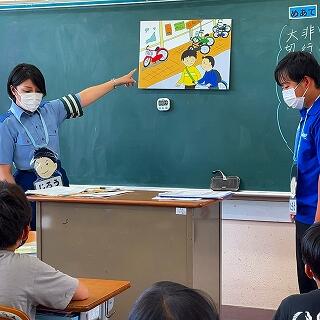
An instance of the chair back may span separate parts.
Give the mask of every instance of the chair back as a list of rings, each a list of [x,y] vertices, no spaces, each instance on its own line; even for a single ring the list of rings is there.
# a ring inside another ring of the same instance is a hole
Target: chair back
[[[30,320],[30,319],[27,314],[20,310],[12,307],[4,306],[0,305],[0,320]]]

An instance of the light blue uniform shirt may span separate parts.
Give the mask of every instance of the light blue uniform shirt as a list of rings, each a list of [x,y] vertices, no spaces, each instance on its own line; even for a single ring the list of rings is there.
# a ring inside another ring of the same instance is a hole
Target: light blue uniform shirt
[[[60,152],[59,141],[59,127],[65,119],[78,117],[83,115],[79,94],[73,95],[70,94],[60,99],[49,101],[42,101],[37,111],[31,114],[27,113],[13,102],[7,114],[0,116],[0,164],[4,164],[15,165],[16,169],[23,170],[28,170],[32,169],[30,163],[33,157],[35,149],[36,149],[21,123],[27,128],[35,141],[36,145],[41,145],[45,144],[45,131],[39,114],[40,112],[47,128],[49,139],[48,143],[46,147],[52,150],[59,156]]]

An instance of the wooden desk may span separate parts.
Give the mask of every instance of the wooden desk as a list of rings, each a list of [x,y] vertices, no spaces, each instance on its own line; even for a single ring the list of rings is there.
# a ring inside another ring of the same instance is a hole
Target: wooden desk
[[[95,308],[98,307],[99,315],[99,320],[104,320],[106,315],[106,303],[120,293],[130,288],[130,282],[128,281],[109,280],[97,279],[80,278],[81,282],[86,285],[89,291],[89,298],[85,300],[79,301],[71,301],[67,307],[63,310],[63,314],[68,313],[74,313],[79,314],[79,320],[86,320],[87,318],[86,313]],[[49,314],[50,313],[58,310],[49,309],[41,306],[37,308],[37,312]]]
[[[219,306],[220,302],[221,202],[209,200],[191,201],[151,200],[158,192],[136,191],[111,198],[99,199],[82,199],[71,197],[27,197],[31,200],[37,201],[37,254],[41,259],[68,274],[78,277],[118,279],[129,279],[132,285],[130,290],[120,295],[116,302],[116,314],[113,319],[125,320],[134,302],[141,293],[154,282],[162,280],[170,280],[207,291]],[[177,212],[175,208],[184,208]]]
[[[65,311],[70,312],[85,312],[90,310],[102,304],[108,300],[114,297],[120,293],[130,288],[130,282],[128,281],[107,280],[99,279],[94,279],[80,278],[81,282],[86,285],[89,291],[89,298],[85,300],[79,301],[71,301],[65,310]]]

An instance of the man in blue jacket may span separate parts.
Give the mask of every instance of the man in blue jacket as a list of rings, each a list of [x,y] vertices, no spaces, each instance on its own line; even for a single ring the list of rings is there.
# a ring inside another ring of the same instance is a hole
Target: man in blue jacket
[[[304,265],[301,254],[301,239],[306,230],[316,221],[320,221],[319,186],[320,158],[320,67],[313,55],[307,52],[291,52],[280,61],[277,66],[274,73],[277,84],[282,87],[282,93],[284,101],[289,107],[299,110],[301,116],[296,135],[293,160],[293,167],[291,181],[291,189],[290,210],[291,220],[295,222],[296,228],[296,254],[298,278],[300,293],[306,293],[317,288],[315,281],[306,276],[304,270]]]

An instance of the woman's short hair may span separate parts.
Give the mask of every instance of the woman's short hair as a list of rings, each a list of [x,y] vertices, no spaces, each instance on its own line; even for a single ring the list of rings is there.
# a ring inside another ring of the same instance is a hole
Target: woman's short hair
[[[11,72],[8,78],[7,85],[7,92],[10,98],[15,102],[15,98],[11,90],[11,86],[16,87],[22,83],[23,82],[29,79],[35,84],[43,95],[44,96],[46,95],[46,91],[45,80],[43,75],[39,69],[35,66],[30,64],[22,63],[18,65],[11,71]]]
[[[201,291],[189,288],[181,284],[168,281],[162,281],[154,284],[149,288],[145,290],[135,303],[129,315],[129,320],[210,320],[218,320],[219,318],[216,308],[212,300],[208,295]]]

